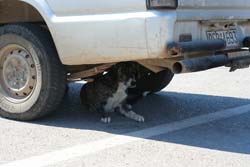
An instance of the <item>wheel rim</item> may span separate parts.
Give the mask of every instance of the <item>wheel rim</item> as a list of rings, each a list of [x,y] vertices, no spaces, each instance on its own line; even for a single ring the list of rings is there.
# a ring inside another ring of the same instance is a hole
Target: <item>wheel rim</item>
[[[0,88],[0,93],[4,95],[7,99],[16,102],[21,102],[27,100],[32,94],[37,82],[37,69],[36,64],[31,54],[24,48],[18,45],[14,44],[10,44],[1,49],[0,54],[0,78],[3,82],[0,83],[1,89]]]

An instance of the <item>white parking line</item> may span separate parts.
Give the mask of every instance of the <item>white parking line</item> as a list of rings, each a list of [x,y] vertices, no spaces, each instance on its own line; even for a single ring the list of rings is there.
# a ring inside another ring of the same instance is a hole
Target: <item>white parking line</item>
[[[80,145],[79,145],[64,149],[48,153],[38,156],[31,157],[26,159],[12,162],[8,164],[0,165],[0,167],[41,167],[50,165],[65,161],[79,157],[87,156],[87,155],[96,153],[103,150],[110,148],[145,139],[156,136],[184,129],[199,125],[208,123],[219,120],[228,118],[250,112],[250,104],[242,106],[221,111],[200,116],[195,117],[188,119],[168,124],[164,124],[150,128],[121,135],[117,135],[113,137]]]

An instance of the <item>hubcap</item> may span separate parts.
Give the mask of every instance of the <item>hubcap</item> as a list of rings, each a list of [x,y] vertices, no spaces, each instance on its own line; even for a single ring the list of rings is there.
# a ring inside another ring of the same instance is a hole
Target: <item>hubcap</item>
[[[2,89],[7,96],[11,98],[18,99],[24,99],[30,96],[36,84],[37,72],[35,63],[32,57],[27,51],[27,50],[17,45],[9,45],[1,50],[0,69],[1,71],[0,75],[1,79],[5,82],[1,82],[1,85]]]

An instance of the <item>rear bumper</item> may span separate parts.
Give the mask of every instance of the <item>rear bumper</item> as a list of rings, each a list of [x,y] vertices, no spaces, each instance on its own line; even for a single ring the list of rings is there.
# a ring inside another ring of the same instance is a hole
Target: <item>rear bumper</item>
[[[123,13],[115,14],[93,15],[58,17],[52,17],[53,36],[61,60],[63,64],[68,65],[96,64],[145,59],[163,58],[162,52],[164,51],[166,42],[174,41],[174,30],[176,19],[176,11],[145,11],[147,12]]]
[[[241,41],[247,36],[250,36],[250,23],[246,20],[221,20],[217,21],[188,20],[179,20],[179,15],[177,10],[169,10],[165,11],[161,11],[148,11],[129,13],[103,14],[104,15],[91,15],[58,17],[54,16],[51,18],[51,22],[54,40],[57,47],[60,58],[63,64],[68,65],[96,64],[149,59],[171,58],[166,50],[166,44],[180,41],[180,37],[187,34],[191,36],[193,41],[197,41],[206,40],[206,35],[205,33],[210,25],[215,25],[219,29],[225,25],[233,23],[238,28],[240,33],[239,37]]]

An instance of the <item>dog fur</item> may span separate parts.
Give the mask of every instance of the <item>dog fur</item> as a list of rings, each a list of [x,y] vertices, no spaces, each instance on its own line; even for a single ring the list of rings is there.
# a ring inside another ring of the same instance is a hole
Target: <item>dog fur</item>
[[[82,87],[80,95],[82,104],[86,106],[89,110],[98,112],[102,114],[101,121],[105,123],[111,123],[111,113],[116,112],[120,113],[128,118],[132,119],[139,122],[144,122],[144,117],[135,113],[133,110],[131,105],[127,104],[128,93],[128,89],[134,87],[136,82],[137,74],[136,63],[119,63],[109,70],[107,74],[98,77],[92,82],[86,84]]]

